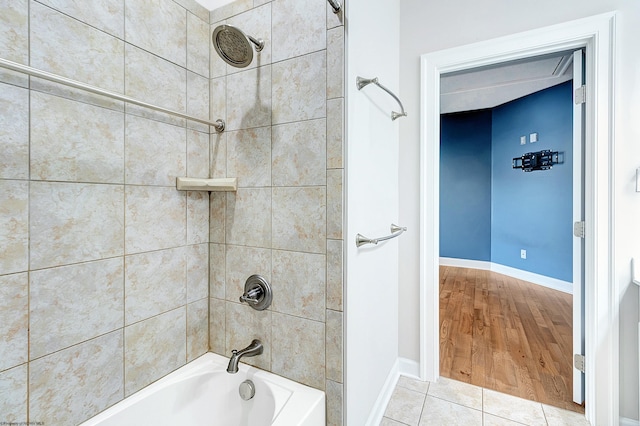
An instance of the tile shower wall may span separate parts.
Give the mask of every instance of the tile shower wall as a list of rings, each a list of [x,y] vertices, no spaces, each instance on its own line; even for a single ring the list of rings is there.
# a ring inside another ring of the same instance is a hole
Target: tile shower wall
[[[0,69],[0,385],[0,422],[40,422],[64,425],[78,424],[208,350],[209,194],[177,192],[175,188],[175,176],[209,177],[209,128],[130,106]],[[85,2],[70,0],[0,0],[0,57],[208,119],[209,115],[209,13],[192,0],[104,0]]]
[[[344,30],[342,14],[335,15],[325,0],[239,0],[211,12],[211,30],[222,23],[235,25],[248,34],[265,41],[264,49],[247,68],[239,69],[226,65],[211,46],[211,112],[226,116],[227,130],[223,135],[211,134],[211,172],[214,177],[237,177],[239,189],[234,193],[211,193],[210,264],[210,346],[212,351],[226,355],[249,344],[253,338],[261,338],[266,350],[261,356],[242,360],[327,392],[327,421],[329,425],[342,425],[343,365],[343,270],[343,188]],[[238,301],[246,279],[253,274],[263,275],[271,283],[274,294],[273,304],[268,310],[259,312]]]

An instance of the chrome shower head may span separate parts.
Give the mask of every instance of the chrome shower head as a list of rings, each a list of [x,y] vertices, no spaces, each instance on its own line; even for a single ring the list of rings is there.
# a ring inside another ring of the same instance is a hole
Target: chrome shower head
[[[264,41],[260,39],[256,39],[247,35],[239,29],[231,25],[220,25],[214,29],[212,36],[212,40],[215,50],[224,61],[230,65],[240,68],[244,68],[250,64],[253,58],[253,51],[251,43],[253,43],[257,52],[260,52],[264,46]]]

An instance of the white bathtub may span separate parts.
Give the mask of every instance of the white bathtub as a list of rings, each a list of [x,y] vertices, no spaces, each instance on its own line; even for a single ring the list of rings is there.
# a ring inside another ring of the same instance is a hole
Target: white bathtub
[[[273,374],[241,363],[237,374],[226,373],[228,359],[212,353],[207,353],[85,422],[80,426],[172,425],[197,426],[201,425],[240,426],[260,426],[264,425],[283,426],[325,426],[325,393]],[[246,379],[252,380],[255,386],[255,396],[249,401],[242,400],[239,394],[239,385]]]

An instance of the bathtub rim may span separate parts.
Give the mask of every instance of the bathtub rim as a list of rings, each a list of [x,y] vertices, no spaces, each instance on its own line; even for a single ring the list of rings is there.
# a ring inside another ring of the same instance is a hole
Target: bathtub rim
[[[310,420],[312,425],[324,425],[326,420],[326,397],[325,392],[294,381],[276,374],[244,363],[239,363],[239,371],[248,376],[252,376],[290,391],[291,395],[286,400],[276,415],[271,426],[281,426],[304,425],[306,421]],[[181,381],[210,372],[225,372],[229,359],[213,352],[207,352],[177,369],[112,405],[83,422],[78,426],[99,426],[101,422],[159,391]],[[306,412],[302,412],[302,407],[307,407]]]

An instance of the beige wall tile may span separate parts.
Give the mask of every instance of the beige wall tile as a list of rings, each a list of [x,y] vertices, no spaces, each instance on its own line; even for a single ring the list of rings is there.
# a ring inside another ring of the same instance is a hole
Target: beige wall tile
[[[327,240],[327,309],[330,309],[338,311],[343,311],[343,246],[344,242],[341,240]]]
[[[14,86],[0,83],[0,119],[0,143],[4,152],[0,159],[0,178],[9,179],[29,179],[29,94],[28,90]],[[2,22],[0,17],[0,28],[2,28]]]
[[[29,374],[29,419],[41,419],[48,424],[79,424],[123,398],[123,346],[122,331],[117,331],[35,360],[30,363]]]
[[[131,45],[127,44],[125,50],[125,93],[133,98],[180,112],[186,112],[186,70],[177,65]],[[143,112],[148,113],[148,109]]]
[[[227,193],[226,228],[226,242],[230,244],[245,245],[257,247],[271,247],[271,189],[249,188],[239,188],[236,193]]]
[[[250,9],[253,7],[253,0],[236,0],[223,6],[215,9],[210,12],[210,22],[217,22],[237,14],[241,13]]]
[[[344,96],[344,54],[344,26],[339,26],[327,31],[327,99],[342,97]]]
[[[187,208],[187,244],[196,244],[208,242],[209,230],[209,194],[205,191],[188,191],[186,194]]]
[[[209,101],[210,105],[210,118],[214,121],[218,119],[222,119],[226,121],[227,107],[227,97],[226,99],[227,82],[226,77],[213,78],[210,81],[209,89],[210,89]],[[227,122],[226,131],[230,129]]]
[[[125,2],[125,38],[127,42],[144,49],[183,67],[186,66],[187,37],[186,33],[187,23],[187,14],[186,10],[171,0],[137,0]]]
[[[272,63],[271,56],[272,49],[271,34],[271,25],[272,7],[270,2],[262,6],[254,8],[232,17],[227,20],[227,24],[232,25],[238,28],[248,36],[251,36],[256,39],[261,39],[264,43],[263,49],[259,52],[256,51],[253,42],[251,45],[253,52],[253,57],[252,62],[245,68],[248,69]],[[227,64],[227,73],[230,74],[242,70]],[[213,54],[217,54],[214,49]]]
[[[227,76],[227,92],[226,96],[227,126],[228,130],[248,129],[254,127],[262,127],[271,125],[271,106],[272,98],[271,85],[272,77],[270,64],[258,68],[240,72]],[[212,109],[214,116],[216,110]]]
[[[37,269],[121,255],[123,251],[124,193],[122,186],[72,183],[32,182],[30,186],[30,269]]]
[[[223,244],[210,244],[209,265],[209,296],[220,299],[225,299],[225,256],[226,246]]]
[[[342,312],[327,310],[326,313],[326,375],[327,379],[332,380],[339,383],[343,383],[343,316]]]
[[[0,0],[0,28],[4,29],[0,33],[0,57],[12,61],[24,64],[28,64],[29,56],[29,35],[28,31],[29,27],[28,0]]]
[[[343,169],[332,169],[327,171],[327,237],[334,239],[343,239]]]
[[[124,38],[124,0],[94,0],[90,2],[83,0],[39,0],[39,2],[59,11],[76,19],[106,32],[112,35],[122,39]]]
[[[227,300],[237,302],[239,298],[244,292],[244,286],[246,281],[250,276],[255,274],[260,275],[270,283],[272,279],[271,264],[272,266],[272,254],[270,249],[259,248],[242,246],[228,245],[226,252],[226,290],[225,292]]]
[[[241,362],[268,370],[272,368],[271,360],[272,354],[272,312],[268,310],[261,311],[257,311],[246,305],[232,302],[226,302],[226,345],[225,356],[231,355],[233,349],[239,350],[245,348],[251,343],[253,339],[259,339],[264,346],[264,350],[262,354],[254,357],[248,357],[242,358]]]
[[[126,118],[125,139],[125,179],[127,184],[146,185],[158,185],[176,187],[176,177],[186,176],[186,133],[184,128],[152,120],[134,116],[129,114]]]
[[[17,424],[24,422],[26,425],[27,417],[27,389],[28,385],[27,372],[27,363],[5,371],[0,372],[0,395],[4,395],[0,400],[0,411],[3,421],[8,422],[14,422]]]
[[[204,77],[196,73],[187,70],[187,113],[194,117],[205,120],[209,120],[210,115],[209,110],[210,112],[210,86],[209,88],[210,81],[208,77]],[[202,132],[209,132],[209,126],[190,120],[187,121],[187,126],[192,129],[196,129]]]
[[[29,240],[29,183],[24,181],[0,180],[0,274],[6,274],[28,270],[29,256],[28,250]]]
[[[325,327],[324,323],[273,312],[272,353],[272,371],[277,374],[316,388],[324,390],[325,384]]]
[[[227,137],[226,133],[212,133],[210,136],[210,176],[213,178],[227,177],[226,164],[226,143]]]
[[[205,77],[209,78],[209,48],[211,41],[209,37],[209,29],[210,27],[208,17],[205,22],[202,18],[191,13],[187,13],[187,61],[186,65],[188,69]]]
[[[209,24],[209,14],[210,16],[209,10],[195,0],[172,0],[180,5],[199,18]]]
[[[0,371],[8,369],[23,363],[27,361],[28,351],[29,328],[28,319],[28,276],[26,272],[21,274],[5,275],[0,276]],[[4,412],[0,409],[0,413]]]
[[[186,360],[186,307],[182,307],[129,326],[124,329],[124,343],[125,349],[124,372],[125,396],[128,396],[185,364]]]
[[[326,117],[326,50],[317,52],[273,64],[272,69],[273,76],[272,99],[272,122],[276,124]]]
[[[273,299],[272,310],[279,312],[325,322],[326,260],[325,255],[273,250],[273,277],[272,281],[273,291],[278,296]]]
[[[326,25],[327,29],[333,28],[337,26],[344,25],[344,14],[345,2],[349,0],[338,0],[342,7],[338,13],[334,13],[333,8],[329,5],[327,5],[327,11],[326,13],[327,17],[327,21]]]
[[[193,177],[208,178],[209,174],[210,140],[210,134],[190,129],[187,132],[187,177]]]
[[[208,350],[209,326],[209,300],[206,298],[187,304],[187,362],[192,360],[207,352]]]
[[[343,387],[342,383],[338,383],[328,380],[326,382],[326,392],[327,414],[327,426],[342,426],[343,422],[343,412],[342,408],[343,404]],[[381,426],[385,424],[382,422]]]
[[[226,229],[225,231],[227,196],[225,192],[210,192],[210,242],[215,243],[225,243],[225,239]]]
[[[326,200],[325,187],[285,187],[281,188],[273,188],[273,217],[272,222],[273,248],[318,253],[325,253],[326,247]]]
[[[124,42],[103,32],[71,18],[36,2],[30,2],[30,65],[34,67],[106,89],[122,93],[124,88],[123,56],[124,48]]]
[[[208,282],[209,284],[209,243],[194,245],[186,247],[187,274],[187,302],[191,303],[204,298],[208,297],[209,293]]]
[[[173,249],[156,251],[127,256],[125,260],[126,273],[125,278],[125,323],[129,325],[182,306],[186,304],[186,274],[187,266],[185,248],[181,247]]]
[[[209,300],[209,346],[211,351],[224,356],[230,355],[232,354],[227,354],[225,341],[226,337],[226,303],[223,299],[211,298]]]
[[[125,190],[126,195],[125,212],[126,225],[125,230],[125,248],[127,254],[176,247],[184,245],[186,241],[186,194],[175,190],[175,188],[149,187],[127,186]]]
[[[263,187],[271,185],[271,127],[261,127],[244,130],[233,131],[228,132],[226,152],[227,158],[227,173],[230,177],[234,177],[238,178],[238,187]]]
[[[326,119],[318,119],[273,126],[273,186],[303,186],[326,185]]]
[[[326,48],[326,14],[327,2],[323,0],[309,0],[302,2],[298,0],[279,0],[273,3],[273,61],[275,62],[321,50]]]
[[[124,114],[119,112],[33,91],[31,95],[31,179],[103,183],[124,183]]]
[[[124,267],[122,257],[30,272],[30,315],[29,319],[30,333],[30,359],[34,359],[123,327],[124,323]]]
[[[336,98],[327,101],[327,168],[331,169],[338,168],[343,168],[344,146],[344,98]]]

